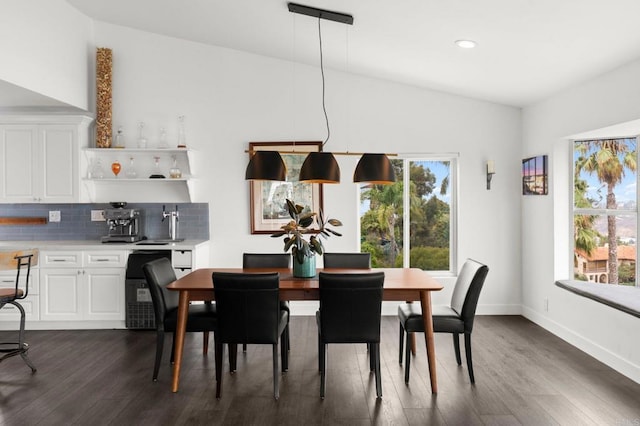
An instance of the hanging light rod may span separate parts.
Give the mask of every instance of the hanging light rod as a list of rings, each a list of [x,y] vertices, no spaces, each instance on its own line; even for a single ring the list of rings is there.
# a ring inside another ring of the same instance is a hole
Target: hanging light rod
[[[284,150],[278,150],[277,152],[281,154],[307,155],[312,152],[317,152],[315,151],[306,151]],[[344,156],[361,156],[367,154],[363,152],[348,152],[350,151],[342,152],[334,152],[330,152],[335,155]],[[253,153],[262,152],[265,150],[245,150],[245,153]],[[400,154],[394,153],[384,153],[384,155],[394,157]],[[324,151],[319,151],[322,152]]]
[[[353,16],[348,14],[326,10],[298,4],[294,3],[288,3],[288,10],[293,13],[296,13],[332,21],[350,25],[353,25]]]

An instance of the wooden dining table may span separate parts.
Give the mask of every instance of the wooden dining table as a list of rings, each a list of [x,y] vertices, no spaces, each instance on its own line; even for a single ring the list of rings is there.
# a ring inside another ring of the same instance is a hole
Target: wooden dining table
[[[172,385],[172,392],[178,392],[179,382],[189,304],[193,301],[204,301],[215,300],[212,278],[212,272],[253,273],[278,272],[280,279],[279,291],[281,300],[297,301],[304,300],[319,300],[319,280],[318,275],[310,278],[294,278],[291,269],[265,268],[200,268],[186,275],[169,284],[166,289],[179,292],[178,318],[175,339],[175,348]],[[351,273],[384,272],[385,276],[383,292],[383,301],[420,301],[423,315],[427,355],[432,393],[437,393],[436,363],[433,330],[431,302],[431,292],[442,290],[443,286],[428,273],[418,268],[386,268],[364,269],[324,269],[319,268],[317,272],[338,273]]]

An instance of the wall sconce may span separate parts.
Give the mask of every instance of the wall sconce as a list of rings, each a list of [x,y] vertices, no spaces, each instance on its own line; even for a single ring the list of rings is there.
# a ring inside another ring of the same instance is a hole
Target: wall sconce
[[[487,190],[491,190],[491,182],[492,178],[495,173],[495,168],[494,161],[492,160],[488,160],[486,164],[486,168],[487,180],[486,179],[487,185]]]

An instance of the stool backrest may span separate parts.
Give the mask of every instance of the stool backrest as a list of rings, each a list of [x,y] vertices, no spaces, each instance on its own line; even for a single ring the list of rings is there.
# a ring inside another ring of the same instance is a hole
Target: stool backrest
[[[0,251],[0,270],[15,270],[16,272],[14,299],[23,299],[27,297],[28,293],[31,267],[38,265],[39,249],[24,249],[22,250],[18,250]]]

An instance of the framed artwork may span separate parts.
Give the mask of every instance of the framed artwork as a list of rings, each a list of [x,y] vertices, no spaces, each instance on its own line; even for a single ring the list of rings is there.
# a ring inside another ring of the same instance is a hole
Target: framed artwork
[[[270,234],[279,230],[281,226],[287,223],[291,220],[285,204],[287,198],[311,211],[318,212],[323,208],[322,184],[303,183],[298,180],[300,169],[306,157],[306,153],[321,151],[322,141],[309,141],[307,142],[249,142],[250,151],[263,150],[276,151],[280,152],[287,169],[286,181],[250,181],[251,234]]]
[[[523,195],[548,195],[548,159],[547,155],[538,156],[527,158],[522,160],[522,187]]]

